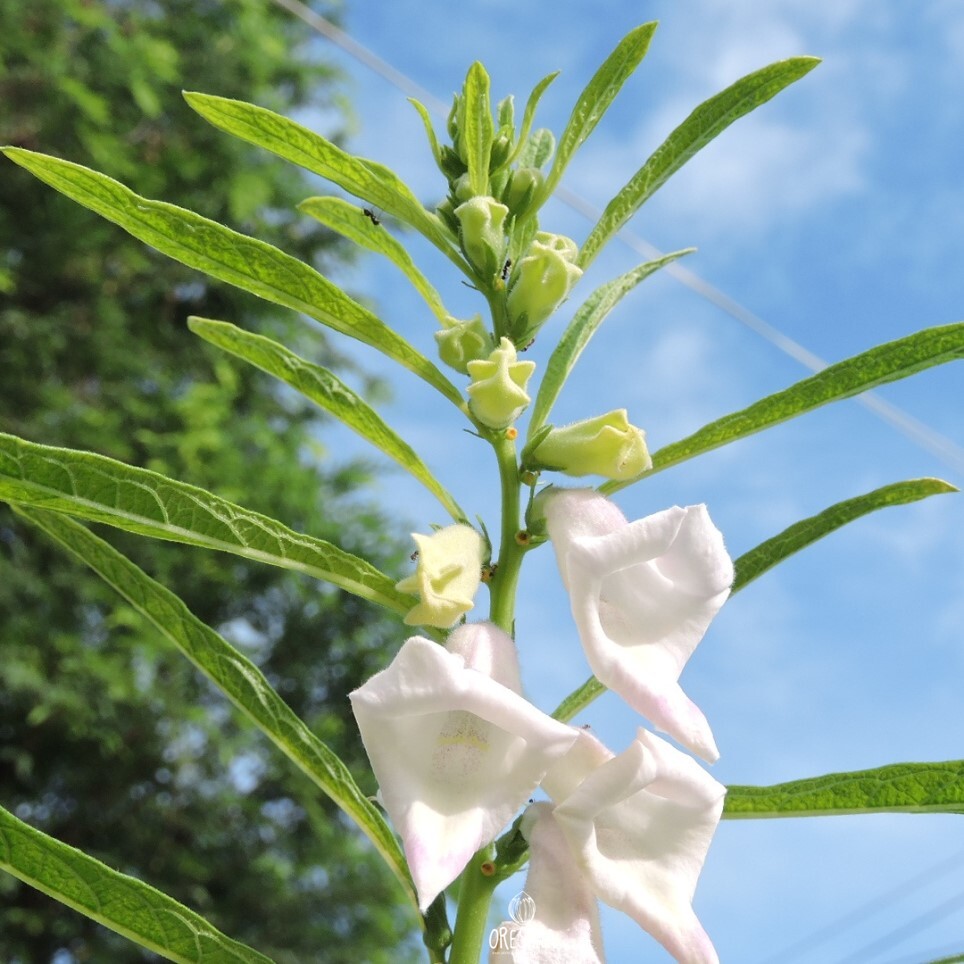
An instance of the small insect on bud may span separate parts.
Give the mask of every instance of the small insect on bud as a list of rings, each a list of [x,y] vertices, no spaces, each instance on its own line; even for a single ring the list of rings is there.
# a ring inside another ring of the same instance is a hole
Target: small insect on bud
[[[373,225],[377,226],[381,224],[381,220],[372,208],[367,208],[363,208],[363,214],[371,221]]]
[[[418,560],[419,556],[419,550],[415,550],[409,555],[410,561],[414,562]]]
[[[501,278],[503,281],[507,280],[512,264],[512,259],[507,259],[504,264],[501,273]]]

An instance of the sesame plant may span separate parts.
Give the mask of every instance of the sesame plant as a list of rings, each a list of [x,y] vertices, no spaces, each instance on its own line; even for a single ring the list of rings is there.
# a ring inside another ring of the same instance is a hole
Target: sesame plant
[[[550,231],[539,216],[576,153],[645,55],[656,27],[649,22],[625,36],[585,86],[559,136],[534,125],[538,103],[556,75],[539,81],[517,119],[512,96],[491,105],[489,76],[479,62],[470,67],[441,135],[416,101],[441,179],[441,204],[428,209],[387,166],[347,153],[307,127],[251,103],[187,92],[190,106],[213,125],[330,180],[349,196],[310,197],[301,212],[396,265],[438,322],[434,345],[415,346],[307,263],[183,208],[137,195],[131,188],[75,162],[10,147],[8,159],[163,253],[217,279],[294,310],[383,353],[436,390],[474,439],[459,431],[451,444],[490,445],[501,483],[490,505],[462,507],[415,451],[366,401],[331,373],[281,344],[218,319],[192,318],[193,334],[301,392],[413,475],[438,500],[438,515],[419,522],[413,571],[386,573],[343,549],[189,484],[97,455],[0,435],[0,497],[103,578],[206,676],[337,806],[383,858],[420,927],[430,962],[593,962],[605,959],[597,902],[615,907],[639,924],[641,954],[654,939],[679,962],[716,962],[717,953],[691,907],[697,879],[719,819],[891,811],[964,810],[964,762],[902,764],[767,787],[721,786],[706,769],[719,757],[710,722],[679,686],[681,672],[725,600],[789,556],[866,513],[955,490],[937,478],[899,481],[807,517],[733,561],[706,505],[674,506],[629,522],[613,497],[655,473],[809,411],[963,355],[964,323],[930,328],[850,357],[652,453],[623,408],[557,426],[552,408],[589,340],[621,297],[687,250],[650,260],[585,294],[578,290],[585,270],[650,196],[692,156],[731,124],[813,70],[818,60],[799,56],[755,70],[697,107],[619,189],[582,242]],[[390,665],[356,687],[350,700],[374,777],[360,786],[340,759],[290,710],[256,666],[161,585],[86,526],[86,521],[244,557],[314,576],[399,616],[399,648]],[[169,960],[185,962],[269,961],[160,892],[41,832],[0,808],[0,868]],[[550,543],[588,663],[559,707],[536,707],[522,693],[519,668],[528,640],[515,637],[517,583],[526,557]],[[477,294],[479,313],[456,319],[393,231],[398,223],[422,235]],[[607,688],[639,714],[639,728],[613,749],[571,721]],[[542,368],[520,356],[567,298],[579,303]],[[528,877],[507,921],[493,926],[490,901],[497,885],[524,867]]]

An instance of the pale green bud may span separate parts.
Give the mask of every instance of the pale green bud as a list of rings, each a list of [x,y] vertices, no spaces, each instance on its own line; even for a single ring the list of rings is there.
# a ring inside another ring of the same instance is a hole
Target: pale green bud
[[[502,268],[506,243],[504,231],[505,219],[509,212],[505,205],[488,196],[476,196],[459,205],[454,212],[460,223],[462,248],[473,265],[485,276],[496,275]]]
[[[544,184],[545,178],[541,171],[535,168],[525,167],[513,171],[507,186],[501,195],[503,200],[515,216],[521,216],[527,211]]]
[[[483,322],[480,314],[476,314],[473,318],[464,321],[450,318],[445,328],[435,333],[440,358],[447,365],[464,374],[468,373],[467,366],[469,362],[488,357],[492,349],[492,339]]]
[[[469,525],[455,524],[439,530],[431,536],[412,534],[418,547],[417,568],[415,573],[398,582],[395,588],[402,592],[418,593],[420,601],[405,617],[405,624],[451,628],[460,617],[471,609],[480,584],[484,548],[482,536]]]
[[[629,423],[625,408],[558,428],[552,428],[523,460],[527,468],[556,470],[572,476],[600,475],[608,479],[620,481],[634,478],[653,466],[645,441],[645,432]]]
[[[540,326],[565,299],[584,271],[573,263],[579,249],[572,240],[563,236],[539,232],[516,268],[516,280],[509,294],[507,304],[510,321],[510,332],[516,344],[525,344],[533,337]]]
[[[499,346],[484,360],[470,361],[467,366],[468,373],[473,379],[467,390],[470,398],[469,405],[470,411],[482,424],[495,429],[506,428],[518,418],[530,401],[525,387],[535,368],[535,362],[518,361],[515,347],[509,339],[502,337]]]
[[[452,185],[452,192],[456,199],[462,202],[468,201],[474,196],[471,185],[470,179],[467,172],[456,179]]]

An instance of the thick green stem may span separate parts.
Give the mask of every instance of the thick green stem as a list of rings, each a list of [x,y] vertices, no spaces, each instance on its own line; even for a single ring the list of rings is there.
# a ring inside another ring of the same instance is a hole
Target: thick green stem
[[[476,964],[480,961],[485,941],[489,907],[499,878],[482,873],[483,865],[490,865],[492,861],[491,847],[486,847],[476,854],[463,872],[458,901],[458,912],[450,955],[449,964]]]
[[[520,531],[520,484],[515,442],[504,433],[500,433],[492,441],[497,457],[501,484],[502,514],[499,555],[496,570],[491,583],[490,619],[507,633],[514,636],[515,600],[522,559],[525,553],[525,545],[518,542],[517,537]]]

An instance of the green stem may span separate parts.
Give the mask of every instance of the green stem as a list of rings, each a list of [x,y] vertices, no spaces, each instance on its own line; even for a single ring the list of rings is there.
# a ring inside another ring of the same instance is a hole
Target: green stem
[[[491,582],[490,619],[510,636],[514,636],[515,601],[522,560],[525,553],[525,546],[516,541],[520,528],[520,484],[515,442],[500,431],[492,440],[498,462],[501,486],[502,504],[502,515],[499,556],[497,562],[498,567]]]
[[[485,941],[489,907],[494,890],[498,882],[498,877],[482,874],[482,865],[492,861],[492,846],[479,850],[463,872],[458,901],[458,912],[449,960],[449,964],[476,964],[480,961]]]

